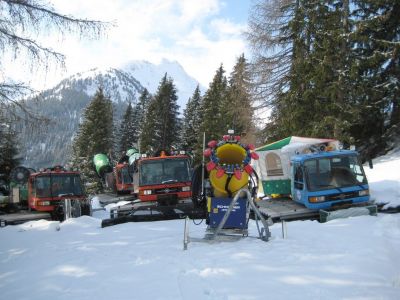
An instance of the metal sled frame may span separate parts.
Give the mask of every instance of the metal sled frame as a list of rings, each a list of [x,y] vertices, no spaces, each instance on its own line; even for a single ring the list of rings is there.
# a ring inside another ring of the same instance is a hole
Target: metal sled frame
[[[253,199],[250,193],[247,189],[241,189],[235,196],[232,200],[227,210],[217,228],[208,227],[204,238],[191,238],[189,235],[189,220],[188,216],[185,220],[184,235],[183,245],[184,243],[184,250],[188,250],[187,249],[189,242],[209,242],[207,243],[226,241],[234,241],[240,239],[244,237],[248,237],[248,229],[225,229],[223,228],[240,196],[246,195],[246,199],[254,213],[255,219],[257,225],[258,233],[258,238],[264,241],[268,241],[271,235],[267,221],[266,221],[255,204]],[[260,220],[262,224],[262,228],[259,227],[258,220]]]

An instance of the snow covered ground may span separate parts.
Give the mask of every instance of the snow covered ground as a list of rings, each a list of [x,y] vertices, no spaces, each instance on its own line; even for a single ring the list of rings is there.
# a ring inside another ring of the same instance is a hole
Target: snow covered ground
[[[400,299],[400,214],[356,217],[336,220],[322,224],[315,221],[295,221],[287,224],[287,239],[282,239],[281,224],[271,225],[272,239],[267,243],[254,238],[247,238],[236,242],[204,243],[190,243],[188,251],[183,251],[183,220],[142,223],[129,223],[102,229],[100,223],[107,213],[99,211],[92,217],[83,217],[62,222],[37,221],[0,229],[0,299],[94,299],[98,300],[125,299],[273,299]],[[374,169],[366,169],[372,195],[377,201],[388,202],[393,206],[400,204],[400,171],[400,153],[396,152],[374,161]],[[201,238],[204,234],[206,225],[190,224],[190,236]],[[251,221],[249,230],[251,235],[256,235],[256,224]]]
[[[370,185],[371,197],[373,199],[379,203],[386,203],[385,208],[400,206],[400,147],[396,150],[391,152],[386,155],[373,160],[373,167],[371,170],[366,163],[364,167]]]

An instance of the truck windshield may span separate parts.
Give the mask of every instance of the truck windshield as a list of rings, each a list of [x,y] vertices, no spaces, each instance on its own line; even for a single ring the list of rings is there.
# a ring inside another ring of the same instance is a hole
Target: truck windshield
[[[83,195],[83,191],[81,182],[79,174],[48,174],[50,175],[37,176],[34,181],[33,191],[37,198],[52,197],[56,197],[65,194],[79,196]]]
[[[307,185],[309,190],[312,191],[344,187],[365,184],[367,184],[367,180],[362,166],[359,161],[357,156],[336,156],[338,157],[322,158],[308,160],[304,162],[305,171],[307,179]]]
[[[122,167],[118,173],[119,179],[120,182],[125,184],[129,184],[133,181],[131,176],[129,174],[128,167],[127,165],[123,167]]]
[[[140,178],[139,185],[141,186],[145,185],[164,184],[179,182],[187,182],[191,180],[190,177],[189,164],[188,159],[174,159],[170,159],[150,160],[141,162],[139,173],[140,173]]]

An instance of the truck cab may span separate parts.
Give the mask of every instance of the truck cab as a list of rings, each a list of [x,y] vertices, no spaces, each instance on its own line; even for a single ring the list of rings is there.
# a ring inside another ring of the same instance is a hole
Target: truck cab
[[[75,199],[81,201],[83,206],[88,205],[81,181],[79,172],[71,171],[66,171],[62,168],[54,168],[31,174],[28,181],[28,202],[29,208],[38,211],[44,211],[51,212],[55,210],[63,199],[67,197],[70,199]]]
[[[12,224],[19,224],[28,221],[42,219],[49,219],[62,221],[66,218],[73,217],[78,217],[82,215],[91,215],[91,209],[90,201],[85,194],[79,172],[75,171],[68,171],[61,166],[44,169],[38,172],[32,169],[26,168],[22,166],[18,166],[12,170],[10,177],[10,195],[6,200],[0,203],[0,227]]]
[[[357,152],[349,150],[343,150],[339,151],[331,151],[296,155],[292,157],[290,161],[291,169],[291,196],[294,201],[302,204],[311,209],[328,209],[332,207],[344,205],[350,205],[367,202],[369,201],[369,189],[367,180]]]
[[[114,167],[115,185],[115,189],[118,194],[129,193],[133,193],[134,189],[133,180],[129,173],[129,165],[126,163],[119,163]]]
[[[139,199],[143,202],[156,202],[160,205],[173,205],[191,203],[191,180],[190,157],[186,155],[167,155],[162,153],[160,156],[142,158],[137,161],[137,172],[135,172],[134,177],[137,184],[134,184]]]

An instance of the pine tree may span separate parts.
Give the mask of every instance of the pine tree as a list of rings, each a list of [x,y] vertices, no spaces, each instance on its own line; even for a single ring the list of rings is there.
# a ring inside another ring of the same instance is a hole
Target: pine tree
[[[158,117],[157,112],[157,103],[154,98],[151,98],[148,105],[148,108],[145,115],[140,136],[140,153],[148,153],[152,154],[156,151],[155,147],[156,139],[155,135],[156,127],[156,121]]]
[[[152,97],[151,95],[146,88],[145,88],[141,94],[137,103],[134,109],[134,113],[136,124],[138,129],[134,138],[135,142],[139,145],[140,145],[140,141],[139,140],[144,127],[146,115],[149,105],[150,101]]]
[[[198,162],[199,158],[195,151],[202,142],[202,135],[200,131],[200,127],[202,119],[202,113],[201,109],[202,105],[202,99],[199,86],[198,84],[192,96],[188,101],[186,105],[186,109],[184,111],[184,117],[182,127],[182,146],[184,150],[194,154],[195,155],[194,160]]]
[[[366,158],[371,158],[382,152],[386,147],[391,148],[398,142],[400,135],[400,56],[399,46],[400,28],[400,5],[399,1],[382,0],[378,1],[374,0],[356,0],[354,12],[355,26],[354,34],[355,56],[352,67],[358,96],[356,100],[361,109],[357,122],[353,123],[352,131],[356,137],[356,141]]]
[[[202,115],[203,117],[200,128],[201,133],[205,132],[206,136],[206,140],[210,140],[214,139],[216,140],[220,139],[222,135],[227,134],[228,126],[225,122],[224,110],[225,108],[227,93],[227,80],[224,74],[225,72],[221,63],[221,66],[217,70],[212,82],[210,83],[209,88],[206,92],[203,98]]]
[[[400,139],[400,53],[399,49],[400,25],[400,2],[387,0],[331,0],[321,1],[293,0],[258,1],[253,10],[248,37],[255,53],[255,61],[253,75],[256,80],[255,93],[266,99],[263,106],[269,106],[272,110],[270,119],[264,131],[265,136],[271,139],[281,138],[290,135],[324,136],[337,138],[345,143],[355,143],[362,152],[365,158],[371,158],[396,145]]]
[[[156,130],[155,134],[157,139],[156,140],[155,149],[170,149],[177,144],[178,140],[178,134],[179,129],[178,118],[178,111],[179,107],[177,104],[177,100],[176,89],[174,84],[172,78],[168,78],[166,73],[161,82],[157,92],[154,98],[157,105],[158,114]]]
[[[273,98],[266,96],[267,104],[272,110],[271,117],[265,131],[267,136],[272,139],[282,138],[289,135],[326,136],[351,141],[353,137],[349,129],[359,109],[354,105],[352,80],[349,63],[352,59],[350,38],[352,26],[350,15],[350,2],[346,0],[309,1],[303,0],[290,1],[276,0],[273,5],[275,9],[269,14],[264,13],[266,20],[259,19],[252,25],[256,30],[252,36],[251,42],[257,46],[256,50],[266,56],[265,60],[269,64],[259,67],[255,66],[256,70],[255,77],[259,77],[258,73],[265,74],[271,73],[274,83],[269,90]],[[267,45],[264,35],[274,42]],[[260,83],[256,81],[256,88],[260,89]],[[311,111],[313,118],[308,117]]]
[[[137,139],[138,139],[137,135],[138,129],[137,124],[137,120],[132,107],[131,102],[129,102],[128,106],[124,114],[122,122],[119,131],[120,139],[119,143],[118,148],[121,153],[133,147],[137,147]]]
[[[229,83],[226,101],[227,102],[224,106],[224,110],[226,114],[224,118],[226,121],[227,127],[233,129],[237,135],[242,136],[247,143],[255,143],[255,126],[253,121],[254,117],[252,102],[252,97],[250,91],[250,86],[251,84],[249,71],[248,70],[249,66],[243,53],[237,60],[229,79]]]
[[[349,84],[349,71],[347,63],[350,59],[348,40],[349,35],[348,28],[348,4],[346,8],[342,3],[336,6],[336,1],[313,2],[305,1],[300,1],[297,15],[292,24],[299,24],[300,26],[292,26],[291,30],[305,37],[303,41],[295,37],[295,49],[290,76],[291,84],[289,89],[282,98],[290,107],[289,114],[284,112],[286,123],[292,134],[333,137],[344,141],[352,138],[348,133],[348,120],[354,117],[354,112],[351,102],[351,90]],[[313,118],[305,117],[309,111],[313,111]]]
[[[73,142],[72,150],[73,148],[72,166],[80,170],[87,187],[89,193],[101,191],[101,184],[99,179],[95,172],[93,164],[93,158],[95,154],[104,153],[113,158],[113,106],[111,100],[104,96],[102,88],[99,88],[91,101],[83,113],[83,121],[79,126],[78,132]]]
[[[157,91],[150,103],[146,115],[142,133],[141,136],[141,151],[148,151],[169,150],[173,147],[176,147],[179,141],[178,133],[179,129],[178,112],[176,89],[172,79],[167,77],[166,73],[160,83]]]
[[[7,180],[9,176],[12,169],[19,165],[20,161],[18,157],[18,146],[16,133],[13,130],[10,123],[2,121],[0,115],[0,179]]]

